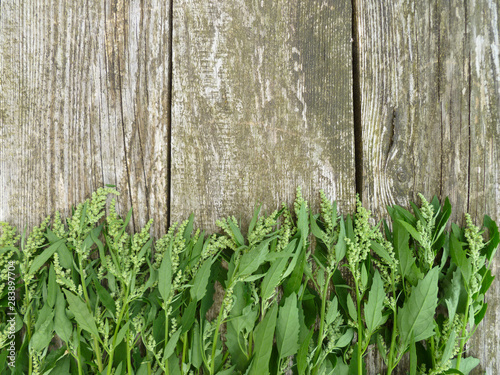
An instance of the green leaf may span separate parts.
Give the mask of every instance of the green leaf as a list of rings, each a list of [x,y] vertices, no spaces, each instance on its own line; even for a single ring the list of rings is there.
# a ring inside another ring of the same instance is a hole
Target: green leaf
[[[395,255],[399,262],[399,266],[402,277],[407,277],[410,273],[412,267],[415,262],[415,259],[412,254],[409,248],[409,234],[403,225],[399,224],[398,220],[393,221]]]
[[[450,240],[450,255],[452,260],[457,266],[460,270],[464,278],[466,285],[469,285],[472,269],[471,260],[466,257],[466,254],[457,238],[452,233]]]
[[[482,252],[490,262],[497,250],[498,246],[500,242],[500,234],[496,222],[489,217],[490,216],[484,215],[483,226],[487,228],[489,232],[489,240],[487,244],[483,249]]]
[[[338,314],[338,300],[336,296],[335,296],[333,300],[329,301],[328,300],[328,305],[327,312],[325,316],[325,323],[328,325],[332,323],[334,321]]]
[[[238,274],[241,277],[250,275],[256,271],[265,260],[269,250],[269,243],[272,239],[267,239],[256,246],[246,253],[241,257],[239,265]]]
[[[55,266],[51,265],[49,271],[48,283],[47,300],[48,305],[53,309],[56,299],[57,285],[56,281],[56,277],[54,267]]]
[[[161,296],[164,301],[168,300],[170,293],[171,286],[172,280],[172,272],[170,254],[170,249],[165,252],[163,257],[162,262],[158,271],[158,289]]]
[[[402,345],[405,349],[410,343],[411,337],[414,336],[414,341],[420,341],[430,337],[434,334],[434,328],[433,324],[435,311],[437,306],[437,298],[439,269],[435,266],[423,279],[419,281],[416,287],[412,287],[411,295],[400,310],[397,323]]]
[[[73,314],[78,325],[83,329],[96,336],[99,336],[97,328],[93,317],[90,313],[85,303],[81,301],[80,297],[77,296],[70,291],[64,290],[65,295],[69,305],[69,309]]]
[[[248,228],[248,235],[250,235],[253,231],[254,229],[260,213],[262,205],[257,206],[259,207],[255,207],[253,216]]]
[[[56,334],[65,342],[68,343],[71,338],[73,330],[73,326],[66,314],[66,301],[62,292],[58,288],[57,295],[57,302],[55,306],[55,313],[54,326]]]
[[[468,357],[466,358],[462,358],[461,363],[460,361],[460,366],[459,370],[464,374],[462,375],[467,375],[476,367],[480,364],[480,360],[476,358],[472,357]],[[452,359],[452,367],[456,367],[456,359]]]
[[[232,219],[228,219],[227,221],[234,236],[236,241],[237,246],[243,246],[245,243],[243,235],[242,235],[240,230],[236,224],[237,223],[234,223]]]
[[[364,312],[366,324],[369,332],[374,333],[378,327],[385,323],[387,316],[383,316],[382,313],[384,306],[384,301],[386,296],[384,288],[384,284],[381,278],[378,269],[374,274],[372,285],[368,296],[368,300],[364,308]]]
[[[297,367],[299,375],[305,375],[307,367],[307,358],[309,346],[309,344],[311,340],[314,333],[314,329],[311,329],[305,339],[302,343],[298,352],[297,357]]]
[[[412,335],[412,339],[410,343],[410,375],[417,375],[417,354],[415,341]]]
[[[456,342],[456,331],[452,329],[452,332],[446,343],[440,362],[441,365],[445,365],[448,360],[451,359]]]
[[[461,271],[457,268],[453,273],[452,279],[450,283],[445,290],[445,302],[447,307],[449,320],[453,322],[458,305],[460,295],[461,287]]]
[[[40,254],[34,259],[29,271],[29,274],[33,274],[37,272],[47,261],[53,254],[64,242],[64,240],[60,240],[55,243],[47,248]]]
[[[197,301],[191,301],[191,302],[186,309],[185,309],[181,318],[181,330],[182,330],[181,334],[183,334],[191,329],[192,326],[195,320]]]
[[[477,326],[483,319],[487,310],[488,304],[486,303],[484,303],[481,308],[474,316],[474,324]]]
[[[111,312],[114,317],[116,314],[116,305],[114,300],[111,296],[109,292],[103,287],[97,279],[94,279],[94,285],[98,296],[104,306],[107,310]]]
[[[274,332],[276,326],[278,306],[275,303],[263,319],[257,326],[254,332],[254,340],[255,344],[254,357],[249,375],[261,375],[269,373],[269,362],[272,352]]]
[[[314,236],[322,241],[326,243],[326,233],[318,226],[317,221],[319,215],[313,215],[311,211],[310,215],[310,219],[311,231]]]
[[[391,257],[383,245],[373,240],[371,240],[370,245],[372,250],[381,258],[385,260],[388,264],[392,264],[392,259]]]
[[[348,328],[344,334],[339,338],[335,344],[335,347],[340,348],[341,348],[345,347],[351,343],[354,336],[354,331],[352,328]]]
[[[422,240],[421,236],[418,232],[413,226],[406,222],[402,220],[398,220],[399,224],[400,224],[410,233],[412,237],[420,243]]]
[[[276,335],[279,358],[284,358],[295,354],[299,348],[299,320],[297,302],[297,295],[294,293],[287,297],[283,306],[279,310],[279,314],[277,322],[277,335]]]
[[[346,233],[345,224],[343,219],[341,216],[340,223],[340,229],[338,238],[337,243],[335,247],[335,254],[337,263],[339,263],[344,257],[346,253],[346,241],[345,243]]]
[[[122,341],[127,333],[130,322],[130,320],[126,322],[118,332],[117,337],[116,335],[116,340],[114,344],[114,348],[118,347],[118,346]]]
[[[164,358],[168,358],[173,354],[178,341],[181,333],[181,329],[176,329],[178,330],[174,333],[172,335],[165,346],[164,353]]]
[[[347,303],[348,311],[350,318],[356,322],[357,322],[357,310],[354,303],[352,298],[350,294],[348,294]]]
[[[271,266],[267,272],[261,284],[261,297],[263,301],[267,301],[271,297],[275,291],[275,289],[280,283],[282,279],[282,275],[288,262],[288,258],[281,258],[271,264]]]
[[[211,272],[211,267],[213,262],[209,260],[206,260],[199,269],[198,269],[194,278],[192,287],[190,289],[190,293],[191,297],[194,301],[198,301],[202,299],[206,293],[208,282]]]
[[[53,330],[54,324],[53,320],[54,316],[54,312],[50,309],[48,309],[49,313],[47,314],[40,314],[39,318],[36,323],[36,327],[35,331],[32,336],[29,344],[32,349],[38,352],[40,352],[46,348],[49,344],[53,337]]]

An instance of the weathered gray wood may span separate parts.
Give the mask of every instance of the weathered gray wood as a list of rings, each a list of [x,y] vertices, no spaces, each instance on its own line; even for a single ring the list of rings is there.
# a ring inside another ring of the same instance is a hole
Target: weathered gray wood
[[[361,99],[363,146],[363,195],[377,216],[385,215],[385,205],[397,203],[407,207],[410,201],[418,201],[418,191],[430,199],[434,195],[449,196],[456,212],[464,212],[467,204],[468,128],[468,53],[464,49],[466,21],[462,2],[455,1],[436,3],[399,1],[395,2],[359,1],[357,12],[359,33]]]
[[[356,16],[359,39],[361,110],[363,145],[363,198],[378,217],[385,216],[385,205],[396,203],[407,207],[410,201],[418,201],[417,193],[422,192],[427,198],[449,196],[454,210],[452,220],[463,221],[464,212],[469,211],[479,220],[485,212],[499,220],[498,196],[499,192],[498,165],[500,141],[498,115],[499,98],[498,35],[498,1],[479,1],[467,2],[450,0],[437,2],[398,2],[356,1]],[[500,329],[498,314],[499,286],[497,280],[488,294],[489,316],[478,330],[472,344],[471,353],[480,356],[483,365],[476,373],[487,370],[491,373],[500,373],[499,349]],[[496,259],[495,271],[499,263]]]
[[[143,2],[137,1],[39,2],[20,2],[7,0],[0,3],[0,181],[2,192],[0,196],[0,218],[20,226],[37,224],[42,217],[58,209],[67,214],[71,205],[78,203],[103,184],[115,184],[122,195],[120,211],[125,215],[132,203],[134,209],[133,224],[137,229],[150,217],[155,218],[154,233],[164,232],[168,207],[167,170],[168,165],[169,73],[169,6],[163,1]]]
[[[482,222],[482,216],[486,213],[498,222],[500,218],[500,67],[500,42],[499,37],[500,23],[500,2],[496,0],[485,1],[479,0],[468,2],[468,37],[467,41],[470,48],[470,141],[470,161],[469,210],[473,216],[477,218],[478,225]],[[487,296],[488,312],[476,335],[469,346],[471,354],[481,359],[481,370],[489,374],[495,374],[500,373],[500,257],[498,252],[491,272],[497,277]]]
[[[351,45],[351,1],[203,1],[183,0],[174,2],[173,19],[172,184],[172,219],[181,219],[191,212],[196,214],[198,224],[210,230],[215,229],[215,220],[226,215],[234,214],[246,224],[255,205],[261,202],[268,211],[277,208],[282,201],[292,203],[297,186],[302,186],[305,197],[318,201],[317,192],[321,187],[333,198],[338,200],[342,210],[351,210],[355,201]]]

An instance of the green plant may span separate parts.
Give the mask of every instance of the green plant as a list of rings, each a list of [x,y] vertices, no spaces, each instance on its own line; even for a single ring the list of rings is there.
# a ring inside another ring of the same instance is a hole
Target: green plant
[[[435,197],[430,203],[421,195],[421,207],[411,203],[413,213],[399,206],[388,207],[390,221],[374,226],[370,214],[358,199],[354,216],[341,217],[335,206],[321,191],[320,213],[314,214],[298,189],[292,211],[286,205],[267,216],[256,209],[246,233],[234,217],[217,221],[222,233],[208,235],[194,228],[194,217],[173,226],[157,241],[150,237],[151,221],[137,233],[128,233],[131,210],[124,220],[115,211],[116,200],[112,199],[105,215],[108,196],[119,194],[111,188],[102,188],[76,207],[64,224],[58,213],[19,238],[14,228],[4,223],[0,226],[0,281],[0,347],[6,348],[15,341],[15,368],[7,358],[7,350],[0,355],[0,374],[211,374],[292,374],[304,375],[365,373],[364,357],[373,343],[377,347],[390,374],[397,368],[405,354],[409,353],[411,374],[466,374],[479,363],[477,359],[464,357],[464,346],[486,314],[485,295],[494,278],[491,273],[492,260],[500,240],[496,223],[485,215],[484,224],[490,239],[486,242],[481,231],[467,214],[465,229],[449,221],[451,206],[447,198],[441,206]]]

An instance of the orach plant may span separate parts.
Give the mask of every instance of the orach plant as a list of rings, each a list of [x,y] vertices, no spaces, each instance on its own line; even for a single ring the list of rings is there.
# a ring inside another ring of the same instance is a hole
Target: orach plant
[[[122,220],[118,215],[112,198],[105,218],[108,196],[119,194],[110,187],[97,190],[91,198],[77,206],[64,224],[58,212],[28,233],[17,236],[16,229],[5,223],[0,225],[0,348],[10,348],[0,354],[0,374],[56,375],[61,374],[142,374],[277,375],[364,374],[367,370],[364,358],[367,352],[377,348],[386,368],[369,370],[391,374],[408,355],[410,374],[467,374],[480,363],[477,359],[465,356],[464,347],[486,314],[485,294],[493,282],[490,266],[500,240],[496,223],[485,215],[484,228],[488,230],[489,241],[467,214],[465,229],[449,221],[451,206],[447,198],[442,207],[436,197],[430,202],[420,195],[421,207],[411,203],[413,213],[399,206],[388,207],[390,220],[375,226],[358,198],[355,214],[344,217],[338,214],[336,206],[321,192],[320,213],[313,213],[298,188],[292,211],[286,205],[269,215],[262,215],[257,207],[245,235],[235,217],[219,220],[220,233],[209,235],[193,229],[194,217],[171,227],[163,237],[155,241],[150,235],[151,221],[137,233],[127,233],[131,212]],[[15,344],[15,363],[8,355]]]

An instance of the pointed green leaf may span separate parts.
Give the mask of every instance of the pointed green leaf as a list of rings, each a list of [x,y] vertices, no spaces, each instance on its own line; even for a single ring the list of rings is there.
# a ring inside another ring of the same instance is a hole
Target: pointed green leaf
[[[426,275],[424,279],[419,281],[416,287],[413,287],[409,298],[400,310],[397,323],[400,334],[402,345],[406,348],[410,343],[413,334],[415,341],[420,341],[432,336],[434,333],[434,316],[437,304],[438,280],[439,270],[436,266]]]
[[[40,254],[34,259],[29,271],[29,274],[33,274],[39,270],[48,260],[53,254],[64,242],[64,240],[60,240],[55,243],[47,248]]]
[[[52,264],[49,270],[48,284],[47,293],[47,302],[50,307],[53,308],[56,300],[57,285],[56,281],[56,277],[54,267]]]
[[[338,238],[337,243],[335,247],[335,253],[336,261],[339,262],[343,259],[346,253],[346,241],[345,243],[346,233],[345,224],[343,219],[341,216],[340,223],[340,229]]]
[[[287,357],[295,354],[299,348],[299,320],[297,302],[297,297],[295,293],[293,293],[288,297],[287,297],[283,306],[279,310],[279,314],[277,322],[277,333],[276,337],[279,356],[281,358]]]
[[[269,361],[271,356],[273,344],[274,333],[276,325],[278,307],[276,303],[275,303],[265,316],[263,320],[259,323],[254,332],[254,340],[255,344],[254,357],[249,375],[261,375],[269,373]]]
[[[422,240],[421,236],[418,232],[413,226],[406,222],[402,220],[398,220],[399,224],[400,224],[410,233],[412,237],[420,243]]]
[[[158,289],[161,296],[164,301],[168,300],[170,293],[171,286],[172,280],[172,272],[170,254],[170,250],[167,250],[164,255],[158,272]]]
[[[349,315],[353,321],[357,322],[357,310],[354,303],[352,298],[350,294],[348,294],[347,303],[348,311]]]
[[[173,354],[178,341],[181,333],[181,329],[176,329],[178,330],[174,333],[172,335],[168,340],[167,344],[165,345],[164,354],[163,353],[164,358],[168,358]]]
[[[198,269],[194,278],[192,287],[190,289],[190,293],[191,297],[194,301],[198,301],[202,299],[206,293],[208,281],[210,276],[211,272],[212,261],[206,260],[199,269]]]
[[[307,358],[309,346],[309,344],[311,340],[314,333],[314,329],[311,329],[305,339],[302,343],[298,352],[297,357],[297,367],[299,375],[305,375],[307,367]]]
[[[382,325],[386,321],[387,317],[382,315],[384,305],[384,301],[386,296],[384,288],[384,284],[377,269],[374,275],[372,285],[369,294],[367,303],[365,304],[364,311],[365,319],[367,328],[370,333],[374,333],[378,327]]]
[[[73,326],[66,314],[66,301],[62,292],[58,289],[57,296],[57,302],[55,306],[55,313],[54,326],[56,334],[65,342],[68,343],[71,338]]]
[[[287,258],[282,258],[272,263],[261,284],[261,296],[262,300],[266,301],[272,296],[275,291],[275,289],[280,283],[283,272],[287,264],[288,260]]]
[[[452,233],[450,240],[450,255],[452,260],[457,266],[460,270],[467,286],[470,282],[472,269],[471,260],[467,258],[466,254],[457,238]]]
[[[461,287],[461,271],[457,268],[453,273],[451,284],[448,285],[445,291],[445,302],[447,307],[449,320],[453,322],[455,315],[458,305],[460,295]]]
[[[97,328],[93,317],[90,313],[85,303],[77,296],[70,291],[64,290],[65,295],[69,305],[69,309],[73,314],[78,325],[83,329],[96,336],[99,336]]]
[[[242,277],[250,275],[256,271],[263,262],[264,262],[269,251],[269,243],[272,239],[268,239],[263,241],[242,256],[239,264],[238,275]]]

